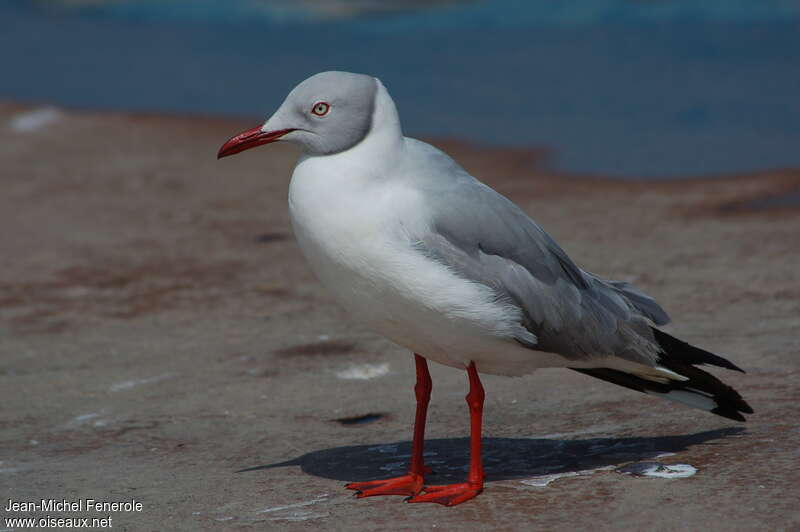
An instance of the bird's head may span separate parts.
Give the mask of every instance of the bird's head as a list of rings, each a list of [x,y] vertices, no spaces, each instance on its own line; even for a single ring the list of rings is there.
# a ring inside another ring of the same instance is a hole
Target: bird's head
[[[254,147],[280,140],[298,144],[307,153],[313,155],[325,155],[338,153],[347,150],[362,141],[370,131],[378,86],[378,80],[366,75],[332,71],[317,74],[305,80],[293,89],[280,107],[263,125],[243,132],[229,139],[219,150],[218,158],[229,156]]]

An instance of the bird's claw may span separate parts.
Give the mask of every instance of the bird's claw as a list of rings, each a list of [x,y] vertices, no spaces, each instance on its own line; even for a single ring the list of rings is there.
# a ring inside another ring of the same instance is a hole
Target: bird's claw
[[[345,488],[357,491],[356,496],[358,498],[383,495],[395,495],[414,496],[419,494],[423,488],[423,476],[419,474],[411,473],[402,476],[386,479],[362,482],[354,482],[346,484]]]
[[[419,503],[428,502],[440,504],[447,506],[454,506],[460,504],[477,496],[483,489],[482,485],[468,483],[462,483],[447,485],[429,486],[424,488],[423,493],[407,498],[406,501],[410,503]]]

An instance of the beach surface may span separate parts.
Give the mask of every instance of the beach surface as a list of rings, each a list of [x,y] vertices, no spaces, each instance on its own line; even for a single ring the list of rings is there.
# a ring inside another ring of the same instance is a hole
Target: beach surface
[[[451,140],[432,140],[480,178],[515,201],[554,237],[582,268],[607,278],[631,281],[660,301],[674,319],[666,331],[729,358],[748,373],[713,371],[748,399],[756,413],[742,424],[646,396],[566,370],[544,370],[523,378],[486,377],[485,439],[486,491],[478,498],[455,508],[404,504],[402,496],[355,500],[344,483],[401,474],[408,458],[413,414],[413,362],[408,352],[352,324],[311,274],[292,236],[286,204],[288,180],[298,151],[278,144],[217,162],[216,150],[229,136],[256,124],[244,121],[75,111],[0,103],[0,461],[1,515],[7,517],[110,517],[115,530],[603,530],[796,530],[800,524],[797,470],[800,454],[800,170],[785,170],[707,179],[639,182],[549,173],[540,150],[488,148]],[[456,481],[466,475],[468,421],[465,373],[434,365],[427,452],[431,483]],[[93,512],[5,511],[6,504],[42,500],[140,502],[141,510]],[[683,479],[624,474],[647,469],[641,462],[690,465],[698,471]]]

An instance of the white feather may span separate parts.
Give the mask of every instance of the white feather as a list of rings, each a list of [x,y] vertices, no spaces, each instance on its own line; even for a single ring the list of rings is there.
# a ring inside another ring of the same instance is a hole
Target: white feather
[[[719,406],[712,398],[706,396],[705,394],[701,395],[697,393],[684,390],[673,390],[666,393],[661,393],[648,390],[646,393],[650,395],[658,396],[666,399],[685,404],[696,408],[708,411],[715,409]]]

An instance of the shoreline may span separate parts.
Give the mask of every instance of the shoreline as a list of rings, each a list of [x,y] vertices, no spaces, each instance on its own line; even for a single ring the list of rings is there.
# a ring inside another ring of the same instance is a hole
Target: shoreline
[[[770,167],[759,170],[700,175],[633,177],[600,173],[587,173],[563,171],[550,167],[547,162],[553,152],[552,148],[545,145],[539,146],[524,146],[498,145],[455,137],[444,137],[416,135],[412,132],[406,134],[435,145],[446,151],[450,147],[460,150],[476,149],[486,153],[498,152],[518,158],[527,159],[540,170],[552,177],[581,180],[614,181],[634,184],[643,183],[674,183],[686,181],[711,183],[723,180],[749,179],[757,175],[776,175],[789,176],[800,172],[800,167]],[[186,112],[144,111],[121,109],[95,109],[76,106],[66,106],[45,102],[24,102],[0,99],[0,112],[6,113],[10,111],[22,114],[39,110],[54,110],[61,113],[100,117],[105,116],[115,116],[146,120],[189,121],[207,125],[229,124],[234,127],[251,127],[262,119],[255,117],[249,120],[246,116]]]

